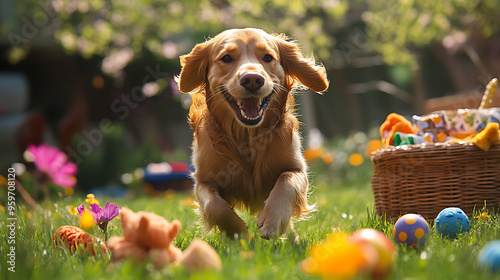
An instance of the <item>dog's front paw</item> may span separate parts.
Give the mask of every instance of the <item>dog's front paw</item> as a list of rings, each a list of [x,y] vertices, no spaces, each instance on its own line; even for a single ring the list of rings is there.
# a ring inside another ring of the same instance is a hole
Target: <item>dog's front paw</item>
[[[281,235],[287,231],[290,222],[291,214],[291,209],[279,209],[275,208],[270,210],[270,207],[264,207],[263,211],[258,215],[257,220],[257,224],[260,231],[261,237],[267,239],[273,238]]]

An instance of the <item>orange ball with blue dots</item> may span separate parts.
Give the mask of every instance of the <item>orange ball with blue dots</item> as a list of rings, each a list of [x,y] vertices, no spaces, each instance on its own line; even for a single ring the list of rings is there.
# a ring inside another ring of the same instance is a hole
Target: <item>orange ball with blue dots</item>
[[[394,226],[393,233],[393,237],[396,243],[399,244],[404,245],[415,248],[422,248],[425,244],[426,239],[429,234],[429,227],[427,222],[421,215],[417,214],[406,214],[398,219]]]

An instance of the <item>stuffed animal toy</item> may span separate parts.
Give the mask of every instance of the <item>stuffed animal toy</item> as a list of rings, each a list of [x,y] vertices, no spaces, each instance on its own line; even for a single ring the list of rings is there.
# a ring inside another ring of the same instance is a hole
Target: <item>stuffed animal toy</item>
[[[160,269],[164,267],[168,264],[179,265],[183,265],[187,271],[191,272],[206,269],[211,269],[220,270],[222,266],[220,258],[216,251],[208,244],[198,239],[193,240],[193,241],[184,252],[172,245],[172,242],[181,228],[181,223],[177,220],[170,222],[155,213],[147,212],[134,212],[127,208],[121,208],[121,222],[123,230],[123,237],[115,236],[111,237],[108,242],[108,246],[112,253],[112,258],[116,261],[124,259],[133,259],[142,262],[148,259],[152,261],[156,268]]]
[[[413,128],[412,123],[402,116],[395,113],[390,113],[387,118],[385,122],[380,126],[380,132],[382,139],[383,146],[386,147],[393,145],[393,139],[396,132],[408,134],[416,134]]]

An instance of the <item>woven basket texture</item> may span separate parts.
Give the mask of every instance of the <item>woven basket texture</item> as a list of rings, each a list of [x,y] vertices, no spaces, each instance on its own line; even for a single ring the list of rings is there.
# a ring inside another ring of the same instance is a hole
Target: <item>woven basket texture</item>
[[[433,221],[439,212],[447,207],[459,207],[471,217],[474,209],[479,212],[485,205],[494,211],[500,209],[500,145],[494,145],[487,151],[483,151],[471,143],[439,143],[435,144],[407,145],[380,149],[372,155],[371,161],[373,166],[372,185],[375,201],[376,214],[395,220],[406,213],[416,213],[421,215],[428,221]]]

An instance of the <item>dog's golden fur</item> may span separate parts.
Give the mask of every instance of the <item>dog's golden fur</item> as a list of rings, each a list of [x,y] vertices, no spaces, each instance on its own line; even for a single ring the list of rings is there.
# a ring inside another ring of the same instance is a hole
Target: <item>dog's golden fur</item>
[[[182,71],[178,79],[180,92],[192,93],[192,103],[189,114],[189,121],[194,134],[192,161],[194,165],[195,192],[200,208],[201,218],[208,230],[216,226],[231,237],[235,234],[248,235],[248,228],[232,208],[248,209],[252,214],[258,214],[257,221],[261,236],[268,238],[283,234],[290,224],[291,217],[303,218],[315,208],[307,202],[308,188],[307,167],[301,151],[298,121],[294,114],[294,99],[291,93],[300,83],[318,93],[329,88],[324,67],[315,64],[314,60],[303,58],[296,43],[288,41],[284,35],[270,35],[259,29],[231,29],[223,32],[211,39],[198,45],[188,54],[181,57]],[[242,76],[250,72],[259,77],[260,89],[251,92],[243,85]],[[247,102],[247,96],[259,101],[260,106],[236,107],[236,101]],[[255,117],[240,116],[247,111]],[[265,109],[264,99],[269,103]],[[256,110],[262,115],[259,120]]]

